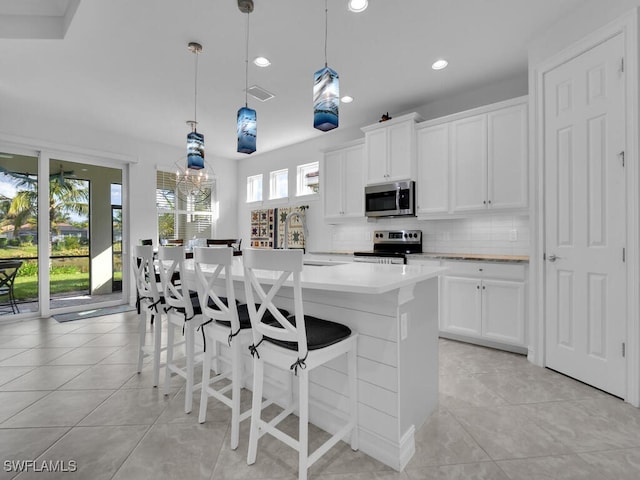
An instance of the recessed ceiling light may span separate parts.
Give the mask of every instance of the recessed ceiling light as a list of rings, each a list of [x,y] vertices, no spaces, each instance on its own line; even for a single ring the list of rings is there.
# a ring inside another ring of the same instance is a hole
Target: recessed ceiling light
[[[265,57],[256,57],[253,61],[253,62],[256,66],[264,68],[270,66],[271,62]]]
[[[432,69],[435,70],[440,70],[445,68],[446,66],[447,68],[448,63],[447,61],[443,59],[439,59],[432,64]]]
[[[346,95],[341,98],[341,102],[346,103],[351,103],[353,101],[353,97]]]
[[[349,0],[348,3],[348,10],[352,12],[359,13],[365,11],[368,6],[368,0]]]

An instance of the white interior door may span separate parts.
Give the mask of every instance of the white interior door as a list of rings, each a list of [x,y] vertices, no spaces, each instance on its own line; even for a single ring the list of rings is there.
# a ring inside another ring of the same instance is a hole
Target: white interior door
[[[623,159],[625,122],[624,109],[623,37],[619,34],[550,71],[544,75],[545,234],[546,278],[546,362],[547,366],[616,395],[624,396],[626,392],[624,346],[626,339],[626,270],[624,255],[626,233],[625,220],[625,187]]]

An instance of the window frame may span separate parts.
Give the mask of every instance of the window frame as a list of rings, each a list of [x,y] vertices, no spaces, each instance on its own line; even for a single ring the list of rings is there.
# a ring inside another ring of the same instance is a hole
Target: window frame
[[[264,177],[262,173],[258,174],[252,175],[247,175],[246,188],[246,203],[258,203],[263,201],[264,194],[264,190],[263,185]],[[253,186],[260,186],[259,191]],[[256,193],[256,195],[251,195],[251,198],[249,193]],[[257,198],[257,193],[259,193],[259,198]]]
[[[215,209],[215,191],[216,187],[215,182],[212,188],[210,203],[208,210],[198,210],[197,206],[190,208],[189,202],[183,205],[175,193],[175,185],[166,184],[167,179],[163,177],[161,185],[159,180],[159,176],[173,176],[175,179],[175,172],[167,171],[158,169],[156,176],[156,222],[158,239],[174,239],[183,238],[186,242],[192,238],[187,238],[190,232],[187,231],[187,224],[196,223],[192,220],[198,216],[209,217],[209,221],[208,232],[202,236],[198,233],[196,238],[211,238],[215,237],[216,221],[217,217]],[[173,238],[161,237],[160,226],[160,219],[161,215],[172,215],[173,219]],[[162,190],[174,194],[165,196],[167,202],[162,204],[158,203],[158,192]],[[181,223],[184,218],[184,225]]]
[[[304,164],[297,165],[296,170],[296,197],[303,197],[320,196],[320,161],[315,161]],[[305,180],[306,176],[309,172],[314,170],[317,172],[317,176],[318,180],[317,184],[319,190],[310,192],[302,192],[309,187],[305,185]]]
[[[284,201],[288,200],[289,196],[289,168],[284,168],[282,169],[274,170],[269,173],[269,200],[276,201]],[[276,192],[277,188],[277,183],[278,175],[284,173],[286,174],[286,183],[285,181],[286,188],[286,194],[282,196],[274,196]]]

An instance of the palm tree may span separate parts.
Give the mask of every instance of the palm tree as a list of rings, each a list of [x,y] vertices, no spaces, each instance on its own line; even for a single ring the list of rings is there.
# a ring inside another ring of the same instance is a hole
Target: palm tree
[[[69,218],[69,214],[88,215],[89,192],[85,181],[72,179],[60,175],[50,176],[49,215],[51,230],[58,231],[56,224]],[[14,237],[18,236],[20,226],[36,215],[37,211],[37,179],[19,174],[17,176],[8,171],[7,174],[19,179],[16,186],[23,189],[17,191],[8,210],[8,216],[13,220],[14,230]]]

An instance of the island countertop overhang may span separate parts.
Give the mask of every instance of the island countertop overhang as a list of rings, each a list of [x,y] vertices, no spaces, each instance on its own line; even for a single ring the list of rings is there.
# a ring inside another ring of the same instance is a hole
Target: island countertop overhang
[[[415,265],[395,265],[364,263],[346,263],[333,265],[304,265],[301,275],[301,285],[303,289],[312,289],[350,293],[372,294],[374,295],[381,294],[412,285],[438,276],[448,270],[443,267],[431,267]],[[244,274],[242,257],[234,257],[231,271],[234,281],[244,281]],[[277,281],[277,276],[274,272],[256,271],[257,275],[260,281],[268,284]],[[191,270],[194,264],[188,259],[186,267]],[[291,280],[284,284],[291,284]]]

